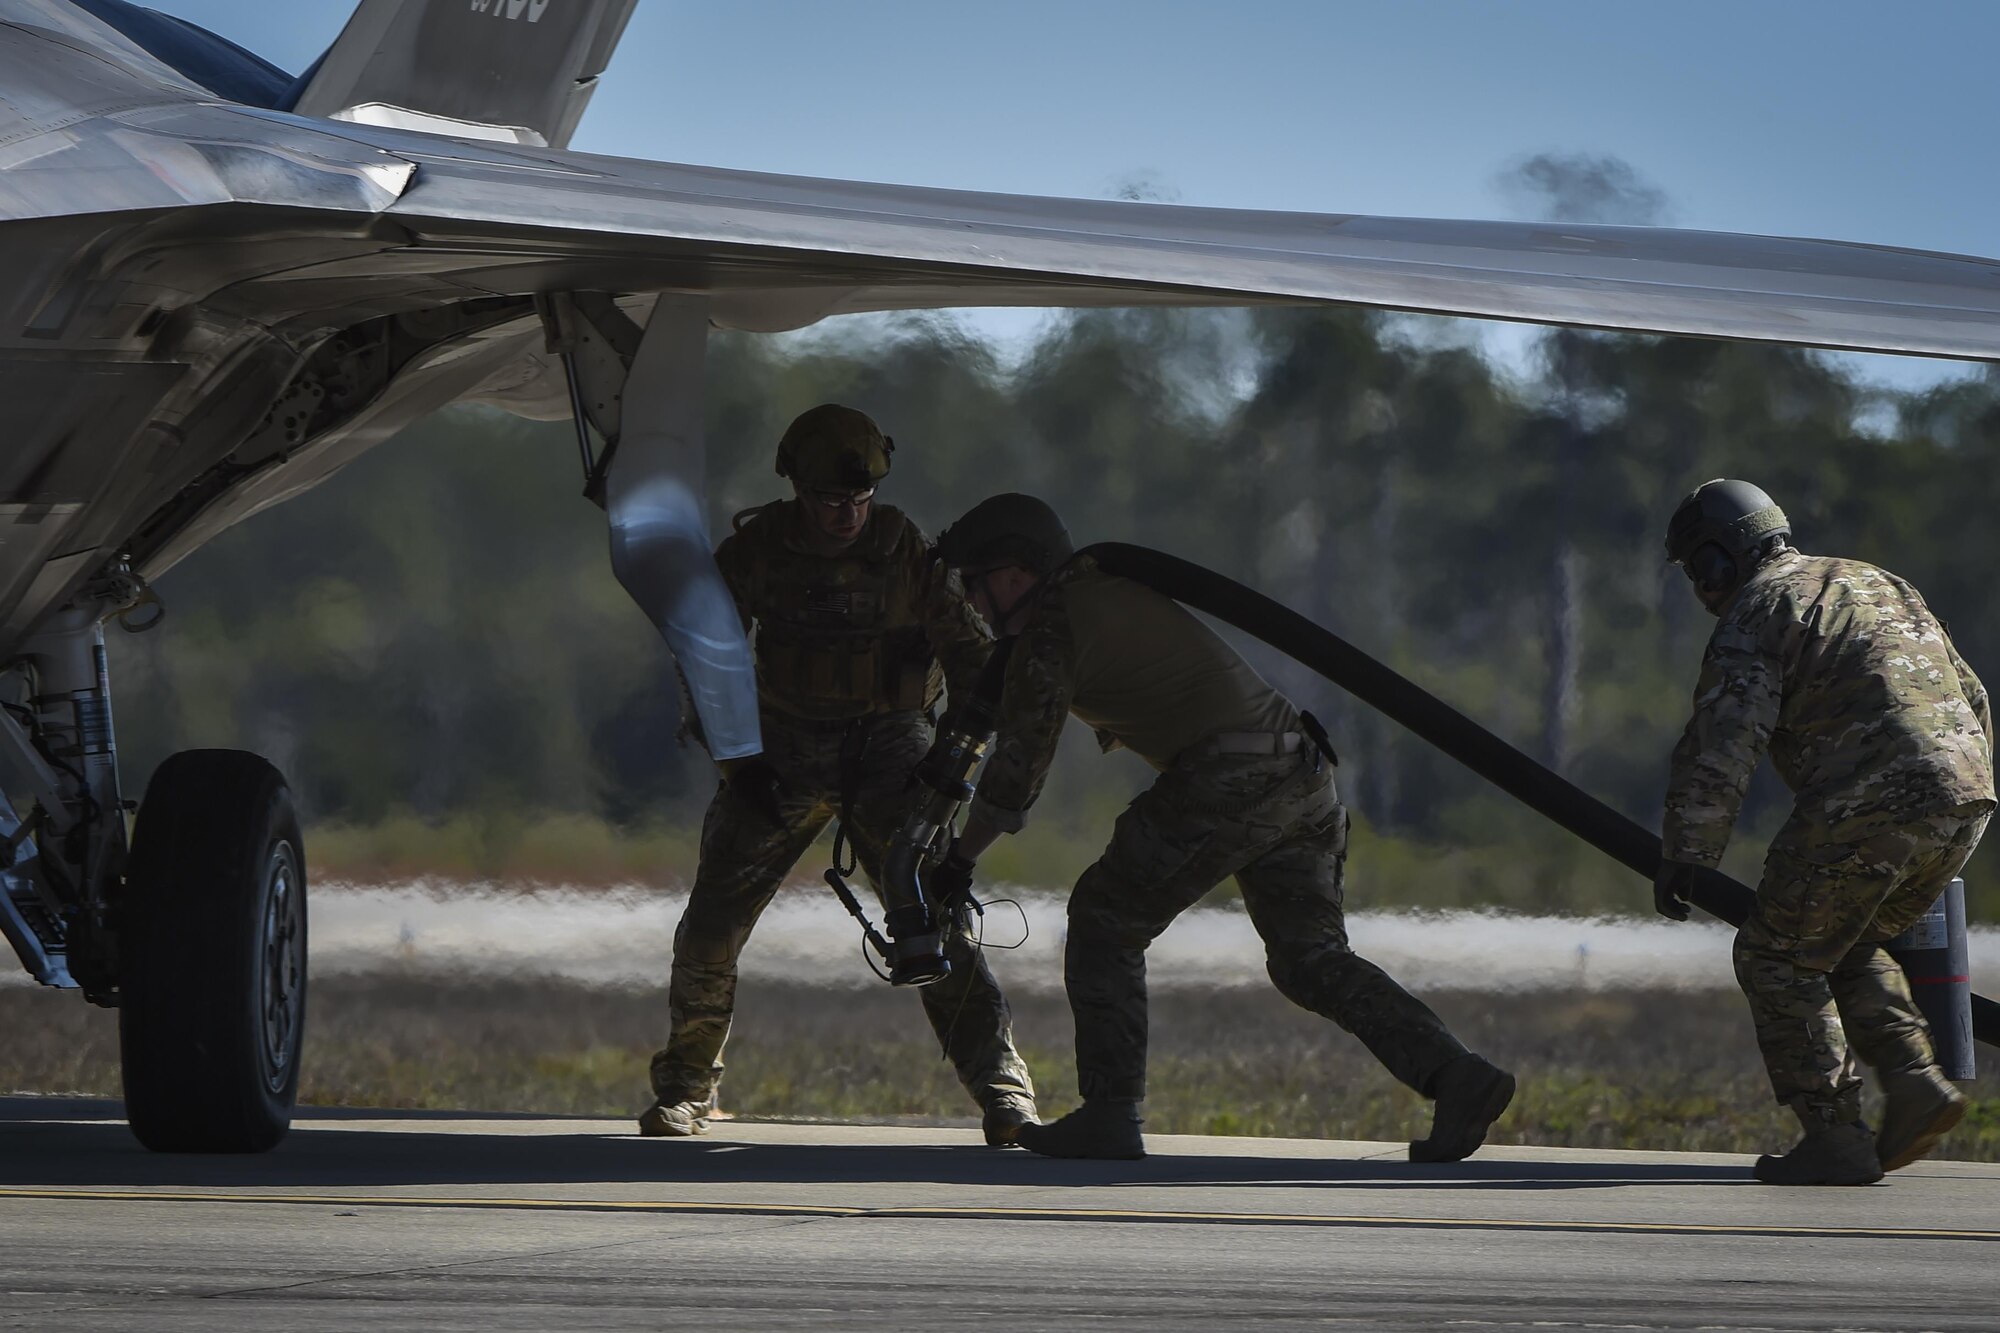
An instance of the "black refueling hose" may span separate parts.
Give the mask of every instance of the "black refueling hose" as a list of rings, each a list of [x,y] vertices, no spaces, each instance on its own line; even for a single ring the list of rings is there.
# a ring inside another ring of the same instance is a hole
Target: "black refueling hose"
[[[1246,632],[1309,667],[1356,698],[1395,721],[1566,830],[1648,879],[1656,875],[1662,856],[1661,838],[1592,796],[1407,679],[1300,614],[1224,575],[1163,552],[1124,543],[1098,543],[1080,550],[1108,574],[1128,578]],[[1731,925],[1740,926],[1754,907],[1755,891],[1717,870],[1703,869],[1689,893],[1694,904]],[[2000,1003],[1976,994],[1971,998],[1974,1035],[1987,1045],[2000,1046]]]

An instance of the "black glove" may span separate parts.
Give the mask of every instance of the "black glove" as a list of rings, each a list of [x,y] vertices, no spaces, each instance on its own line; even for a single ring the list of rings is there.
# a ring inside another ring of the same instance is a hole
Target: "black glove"
[[[782,803],[787,788],[775,768],[760,755],[719,761],[726,786],[735,798],[773,823],[783,823]]]
[[[1689,863],[1663,860],[1654,880],[1654,898],[1656,911],[1664,917],[1677,921],[1686,921],[1690,914],[1690,893],[1701,867]]]
[[[930,897],[942,912],[949,913],[972,901],[972,889],[976,867],[974,862],[960,855],[955,842],[941,861],[925,876],[924,883]]]

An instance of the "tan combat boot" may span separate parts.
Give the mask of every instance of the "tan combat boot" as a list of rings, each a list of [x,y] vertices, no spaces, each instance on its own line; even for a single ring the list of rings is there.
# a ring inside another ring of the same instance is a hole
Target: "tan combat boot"
[[[638,1129],[642,1136],[684,1137],[705,1133],[716,1106],[716,1095],[712,1093],[703,1101],[657,1102],[638,1118]]]
[[[1967,1098],[1936,1066],[1883,1077],[1884,1101],[1881,1129],[1874,1144],[1882,1171],[1895,1171],[1926,1156],[1963,1117],[1970,1103]]]
[[[1408,1156],[1412,1162],[1438,1163],[1460,1161],[1481,1147],[1490,1125],[1506,1110],[1516,1090],[1515,1077],[1478,1056],[1467,1052],[1446,1065],[1434,1081],[1435,1108],[1430,1137],[1410,1142]]]
[[[1044,1156],[1077,1159],[1136,1160],[1146,1156],[1141,1128],[1143,1121],[1136,1099],[1097,1099],[1085,1101],[1078,1109],[1051,1123],[1023,1124],[1016,1131],[1014,1144]]]
[[[1760,1155],[1754,1169],[1756,1179],[1768,1185],[1858,1185],[1878,1182],[1885,1174],[1877,1158],[1874,1137],[1865,1124],[1858,1121],[1810,1130],[1792,1151],[1782,1156]]]
[[[1021,1094],[1002,1094],[995,1097],[986,1107],[982,1119],[982,1128],[985,1144],[994,1147],[1006,1147],[1014,1144],[1019,1130],[1024,1126],[1039,1124],[1032,1099]]]

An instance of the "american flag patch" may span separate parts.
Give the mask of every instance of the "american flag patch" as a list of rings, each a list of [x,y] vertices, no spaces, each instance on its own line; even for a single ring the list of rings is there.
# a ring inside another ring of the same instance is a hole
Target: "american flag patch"
[[[850,591],[830,588],[814,588],[806,591],[806,606],[809,611],[844,616],[851,614],[853,607],[853,595]]]

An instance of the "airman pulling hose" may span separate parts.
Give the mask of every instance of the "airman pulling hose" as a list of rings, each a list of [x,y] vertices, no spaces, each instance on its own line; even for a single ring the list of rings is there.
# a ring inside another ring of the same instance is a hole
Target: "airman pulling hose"
[[[1124,543],[1098,543],[1079,551],[1106,573],[1130,579],[1241,630],[1283,652],[1408,729],[1504,791],[1624,865],[1649,879],[1657,873],[1662,853],[1660,837],[1601,802],[1383,664],[1298,613],[1219,573],[1163,552]],[[1755,891],[1717,870],[1704,869],[1689,894],[1694,905],[1732,925],[1741,925],[1754,907]],[[2000,1047],[2000,1003],[1974,994],[1971,999],[1973,1033],[1979,1041]]]

